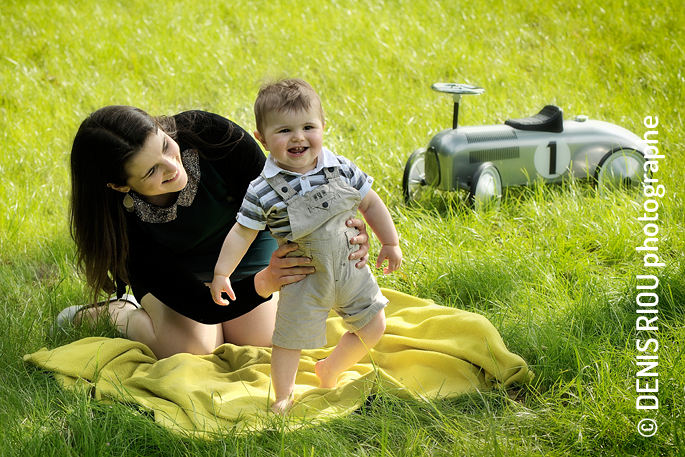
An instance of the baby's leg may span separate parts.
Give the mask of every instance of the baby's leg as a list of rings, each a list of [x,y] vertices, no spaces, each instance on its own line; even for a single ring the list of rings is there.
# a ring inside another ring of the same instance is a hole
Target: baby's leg
[[[277,346],[273,346],[271,363],[272,381],[276,398],[274,403],[271,408],[274,413],[281,414],[286,414],[292,405],[292,397],[301,351],[297,350],[289,349]]]
[[[320,388],[334,388],[336,384],[338,376],[362,359],[369,349],[373,348],[384,333],[386,324],[384,310],[381,310],[374,318],[361,329],[354,334],[346,332],[329,357],[316,363],[315,370],[316,374],[320,381]]]

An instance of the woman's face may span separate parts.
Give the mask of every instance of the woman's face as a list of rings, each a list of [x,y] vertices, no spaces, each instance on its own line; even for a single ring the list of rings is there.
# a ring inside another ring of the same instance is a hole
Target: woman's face
[[[140,151],[132,157],[125,167],[129,177],[125,186],[117,186],[110,183],[110,187],[123,192],[134,191],[142,198],[148,202],[162,206],[166,205],[175,193],[180,192],[186,185],[188,180],[187,175],[182,163],[179,146],[175,141],[160,129],[150,135]]]

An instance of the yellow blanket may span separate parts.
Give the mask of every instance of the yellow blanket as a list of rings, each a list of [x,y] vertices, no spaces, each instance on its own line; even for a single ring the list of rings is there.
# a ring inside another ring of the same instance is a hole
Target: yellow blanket
[[[436,305],[428,301],[384,288],[383,293],[391,301],[386,309],[387,331],[377,345],[363,360],[341,376],[337,389],[319,389],[314,367],[316,361],[327,356],[345,331],[341,319],[332,315],[328,321],[328,345],[322,349],[303,351],[296,382],[295,398],[297,402],[289,420],[291,426],[349,413],[358,407],[367,396],[382,389],[400,396],[431,398],[453,397],[464,393],[530,381],[533,375],[522,358],[508,351],[495,327],[484,316],[460,310]],[[124,339],[86,338],[50,351],[44,349],[25,356],[24,360],[40,368],[54,372],[63,385],[84,387],[96,399],[110,399],[139,405],[152,411],[157,422],[176,431],[201,435],[228,429],[253,430],[269,426],[268,403],[274,400],[270,386],[270,349],[223,344],[207,357],[181,353],[159,361],[144,344]]]

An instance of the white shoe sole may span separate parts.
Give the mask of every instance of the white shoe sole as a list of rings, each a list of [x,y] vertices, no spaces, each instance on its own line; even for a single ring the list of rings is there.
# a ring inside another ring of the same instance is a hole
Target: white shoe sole
[[[54,335],[54,331],[61,330],[65,331],[69,327],[73,326],[75,316],[80,312],[86,309],[95,307],[104,306],[104,302],[93,305],[73,305],[66,308],[59,313],[56,318],[50,333]],[[121,298],[114,297],[109,300],[109,304],[121,300],[132,304],[137,308],[141,307],[133,295],[129,294],[124,294]]]

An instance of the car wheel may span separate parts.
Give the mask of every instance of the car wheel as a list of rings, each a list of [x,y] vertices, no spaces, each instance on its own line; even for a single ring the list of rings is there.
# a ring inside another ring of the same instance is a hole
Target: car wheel
[[[487,162],[480,165],[476,171],[471,182],[469,194],[469,200],[473,205],[476,210],[498,205],[500,201],[502,192],[502,183],[499,171],[492,163]]]
[[[407,161],[404,172],[402,184],[405,203],[409,205],[421,199],[427,185],[425,178],[425,158],[426,148],[420,148],[413,152]]]
[[[608,153],[604,156],[597,167],[595,177],[600,193],[613,189],[620,188],[629,189],[639,187],[643,179],[645,159],[641,153],[632,149],[620,149]]]

